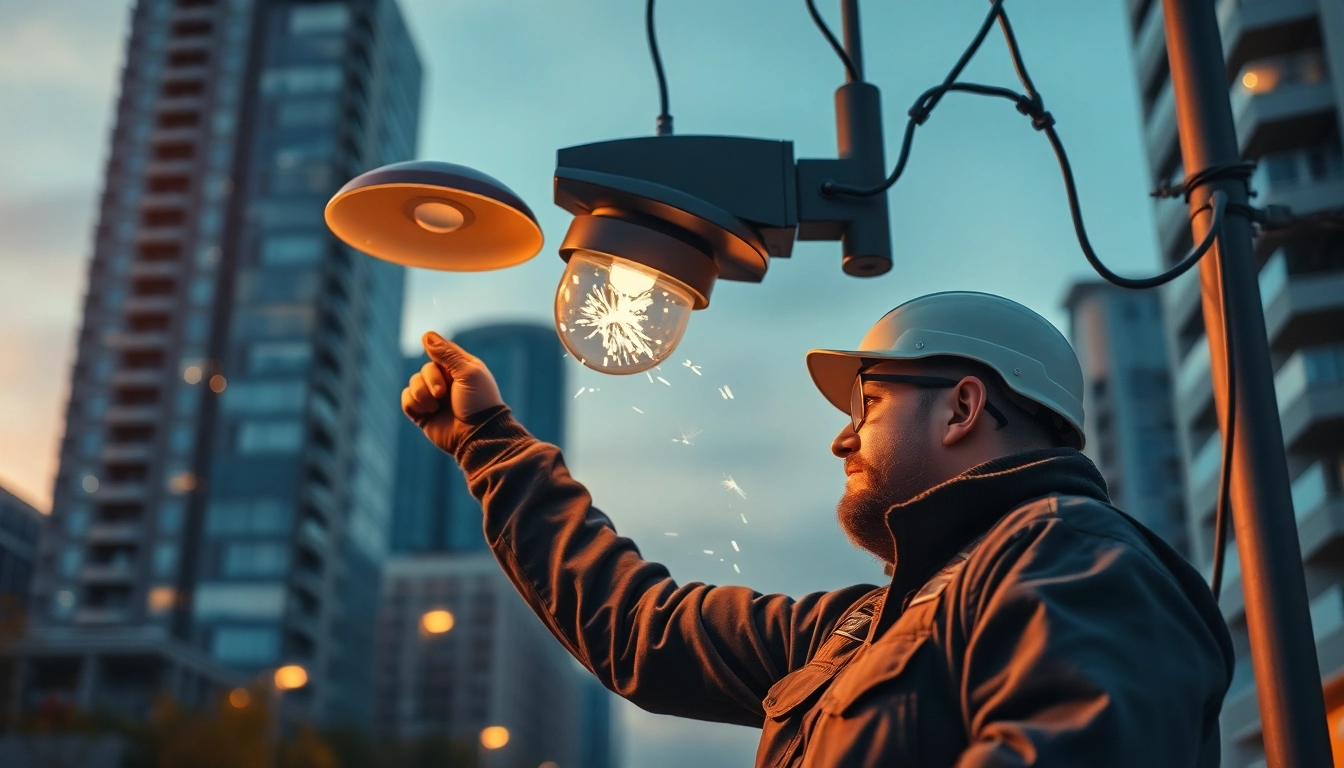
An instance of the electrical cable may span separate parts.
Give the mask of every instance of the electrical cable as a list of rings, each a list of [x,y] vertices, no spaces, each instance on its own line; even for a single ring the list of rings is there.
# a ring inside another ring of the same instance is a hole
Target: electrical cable
[[[854,63],[818,11],[815,4],[815,0],[806,0],[806,6],[814,23],[840,59],[846,70],[850,82],[861,82],[862,78]]]
[[[660,102],[660,111],[656,123],[656,135],[673,135],[673,119],[669,111],[669,102],[667,82],[657,42],[654,12],[654,0],[647,0],[646,7],[646,33],[650,54],[654,67],[658,85]]]
[[[1213,191],[1207,204],[1195,212],[1210,211],[1212,220],[1204,238],[1167,271],[1147,278],[1126,278],[1115,273],[1100,261],[1087,235],[1071,164],[1049,113],[1026,68],[1016,36],[1002,7],[1004,0],[991,0],[991,10],[976,35],[942,83],[924,92],[911,108],[895,168],[882,184],[862,189],[825,181],[820,191],[825,195],[872,196],[885,192],[900,178],[907,164],[915,129],[924,123],[945,94],[956,91],[1014,100],[1018,111],[1030,118],[1035,129],[1045,134],[1056,156],[1064,182],[1071,217],[1079,245],[1092,268],[1107,281],[1124,288],[1146,289],[1167,283],[1189,270],[1210,250],[1221,234],[1225,215],[1233,212],[1266,229],[1282,229],[1295,223],[1291,213],[1275,205],[1261,210],[1242,204],[1230,204],[1223,189]],[[1215,535],[1211,590],[1216,600],[1220,595],[1225,565],[1227,530],[1231,513],[1230,482],[1236,427],[1236,387],[1228,293],[1221,258],[1216,265],[1222,313],[1226,388],[1226,414],[1223,433],[1223,446],[1215,520]],[[1017,76],[1027,94],[1020,94],[1006,88],[955,82],[978,49],[996,19],[1001,27]],[[1152,194],[1157,197],[1183,196],[1188,202],[1196,190],[1215,181],[1234,179],[1248,186],[1255,164],[1247,161],[1210,166],[1190,175],[1179,185],[1163,184]]]
[[[1220,295],[1223,321],[1223,344],[1226,387],[1226,410],[1222,461],[1219,478],[1219,493],[1216,505],[1213,560],[1210,587],[1216,601],[1220,598],[1226,555],[1227,528],[1230,520],[1230,481],[1235,437],[1236,413],[1236,393],[1235,368],[1232,362],[1232,338],[1228,296],[1224,274],[1225,266],[1221,256],[1215,260]]]

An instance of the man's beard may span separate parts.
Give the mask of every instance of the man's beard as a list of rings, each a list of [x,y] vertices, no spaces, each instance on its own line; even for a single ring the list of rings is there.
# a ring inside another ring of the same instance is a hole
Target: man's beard
[[[892,506],[906,502],[931,487],[927,477],[927,461],[925,455],[907,440],[897,440],[893,453],[877,457],[880,464],[875,466],[859,461],[857,455],[847,460],[847,465],[857,465],[862,485],[850,489],[848,479],[846,490],[837,505],[837,516],[840,527],[855,546],[870,553],[888,565],[895,563],[895,546],[887,519],[887,515]],[[898,461],[895,456],[911,457],[909,461]]]

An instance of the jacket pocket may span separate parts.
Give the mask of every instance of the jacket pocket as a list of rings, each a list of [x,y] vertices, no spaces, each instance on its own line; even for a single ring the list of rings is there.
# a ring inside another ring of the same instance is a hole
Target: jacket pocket
[[[901,687],[888,684],[906,674],[912,668],[912,661],[919,651],[930,640],[928,633],[891,638],[892,642],[884,642],[869,648],[867,653],[848,667],[843,675],[839,676],[819,703],[820,708],[829,714],[843,716],[852,714],[869,694],[891,687]]]
[[[787,716],[793,710],[812,697],[815,692],[835,676],[838,666],[832,662],[813,661],[781,679],[770,688],[762,702],[765,713],[770,719],[779,719]]]

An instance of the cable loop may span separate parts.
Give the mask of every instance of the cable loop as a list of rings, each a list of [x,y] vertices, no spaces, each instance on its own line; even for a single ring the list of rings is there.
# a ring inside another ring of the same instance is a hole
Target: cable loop
[[[1159,183],[1155,189],[1150,192],[1150,196],[1157,198],[1170,198],[1183,197],[1188,203],[1194,191],[1200,187],[1219,180],[1230,179],[1242,181],[1246,185],[1248,196],[1255,197],[1255,192],[1249,188],[1249,181],[1256,168],[1256,162],[1240,161],[1234,163],[1218,164],[1207,167],[1187,177],[1179,184],[1174,185],[1164,181]]]

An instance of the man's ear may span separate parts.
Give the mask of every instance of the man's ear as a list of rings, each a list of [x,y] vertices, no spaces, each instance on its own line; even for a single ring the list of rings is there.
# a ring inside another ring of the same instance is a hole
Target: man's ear
[[[951,407],[949,419],[943,430],[942,444],[949,447],[959,443],[970,436],[983,417],[985,404],[987,400],[987,390],[985,385],[978,377],[966,376],[951,390],[949,403]]]

